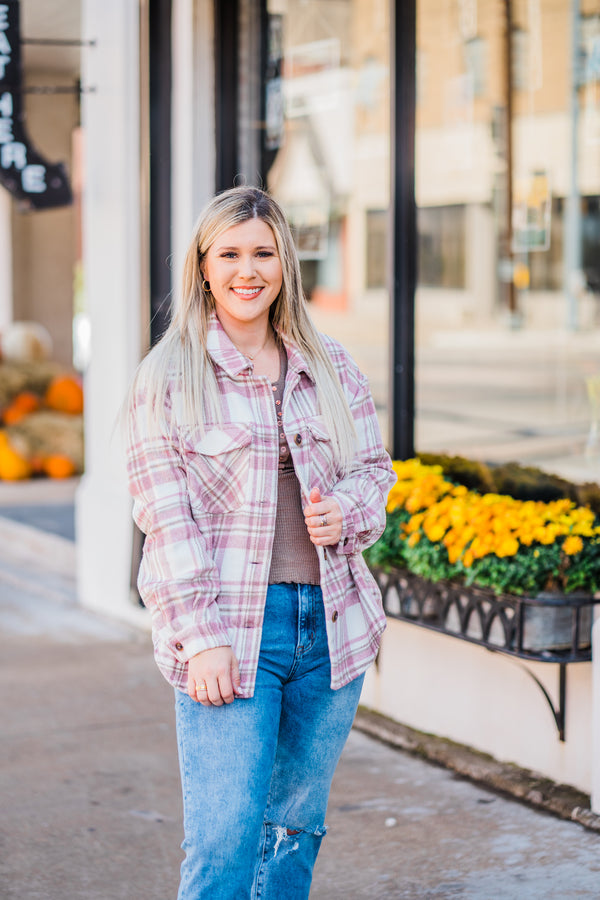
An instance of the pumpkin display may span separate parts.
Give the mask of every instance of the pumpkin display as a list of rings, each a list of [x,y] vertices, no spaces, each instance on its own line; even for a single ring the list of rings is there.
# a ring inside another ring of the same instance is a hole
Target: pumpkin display
[[[27,459],[12,446],[9,437],[5,431],[0,431],[0,479],[10,481],[14,481],[26,479],[30,477],[32,473],[31,467]]]
[[[38,396],[30,391],[21,391],[13,400],[9,406],[5,408],[2,417],[4,424],[9,425],[15,424],[26,416],[40,407],[40,400]]]
[[[81,382],[77,375],[65,370],[62,365],[47,359],[0,359],[0,480],[13,481],[34,477],[69,478],[82,473],[84,461],[83,438],[83,392]]]
[[[24,361],[38,361],[47,360],[51,357],[53,345],[52,339],[47,329],[39,323],[28,321],[16,321],[6,326],[1,336],[0,344],[3,358],[7,360]]]
[[[43,472],[50,478],[57,479],[69,478],[77,474],[75,464],[72,459],[65,455],[61,454],[52,454],[43,459],[41,467]]]
[[[83,392],[80,381],[74,376],[67,374],[65,375],[59,375],[52,379],[46,391],[44,400],[47,407],[54,410],[74,415],[80,415],[83,411]]]
[[[83,417],[46,409],[41,409],[30,414],[6,430],[14,444],[19,447],[33,469],[38,472],[53,477],[69,477],[83,472],[84,454],[83,427]],[[71,460],[73,469],[68,476],[64,474],[57,476],[51,473],[59,471],[64,472],[65,467],[56,461],[48,467],[48,460],[54,457]]]

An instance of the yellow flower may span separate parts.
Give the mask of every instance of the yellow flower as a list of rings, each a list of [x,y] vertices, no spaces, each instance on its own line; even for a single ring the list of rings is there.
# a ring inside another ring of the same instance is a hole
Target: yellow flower
[[[440,541],[444,537],[446,530],[439,522],[432,523],[434,524],[424,523],[424,529],[425,533],[429,540],[433,543]]]
[[[447,548],[449,562],[452,564],[456,563],[460,556],[462,551],[462,547],[457,544],[455,544]]]
[[[580,536],[571,535],[567,537],[562,546],[563,551],[568,555],[575,555],[583,550],[583,542]]]
[[[498,557],[503,558],[507,556],[515,556],[519,549],[519,542],[513,537],[508,537],[502,541],[502,542],[495,552]]]

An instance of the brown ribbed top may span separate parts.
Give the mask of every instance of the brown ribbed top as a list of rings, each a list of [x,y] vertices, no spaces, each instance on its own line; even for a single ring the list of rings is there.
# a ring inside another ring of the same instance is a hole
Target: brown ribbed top
[[[269,580],[270,584],[277,583],[320,584],[320,574],[317,550],[310,540],[303,516],[300,485],[296,476],[288,444],[283,431],[282,418],[282,404],[287,368],[287,356],[282,345],[280,352],[280,371],[278,380],[272,386],[278,425],[279,451],[278,493],[275,532]]]

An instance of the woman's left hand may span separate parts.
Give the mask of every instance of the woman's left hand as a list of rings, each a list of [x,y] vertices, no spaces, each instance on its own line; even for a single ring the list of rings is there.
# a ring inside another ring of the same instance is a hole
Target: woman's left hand
[[[340,540],[342,532],[342,526],[343,518],[341,510],[336,500],[330,496],[321,497],[320,491],[315,487],[309,494],[310,504],[303,511],[308,532],[311,540],[315,545],[326,546],[336,545]]]

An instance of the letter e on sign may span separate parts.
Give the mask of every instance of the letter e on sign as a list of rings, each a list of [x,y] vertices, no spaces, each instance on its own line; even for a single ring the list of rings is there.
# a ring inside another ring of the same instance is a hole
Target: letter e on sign
[[[31,164],[26,166],[22,171],[22,181],[23,189],[29,193],[43,193],[46,189],[46,185],[45,178],[46,170],[45,166]]]

